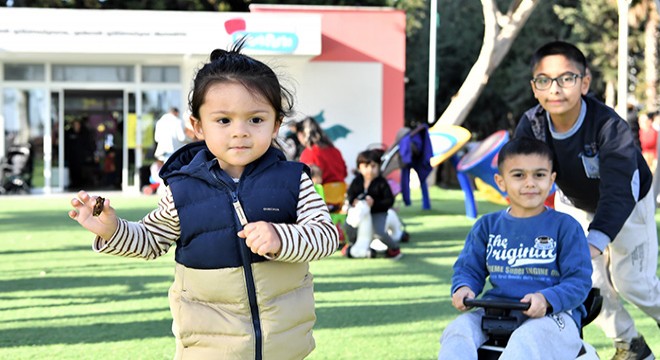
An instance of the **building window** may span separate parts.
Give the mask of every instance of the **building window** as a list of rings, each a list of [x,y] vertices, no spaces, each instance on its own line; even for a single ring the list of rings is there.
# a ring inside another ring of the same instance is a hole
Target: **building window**
[[[114,66],[92,65],[53,65],[52,70],[52,80],[66,82],[134,82],[134,66]]]
[[[42,64],[4,64],[4,80],[9,81],[45,81],[45,66]]]
[[[180,83],[180,71],[179,67],[175,66],[144,66],[142,69],[142,82],[149,83]]]

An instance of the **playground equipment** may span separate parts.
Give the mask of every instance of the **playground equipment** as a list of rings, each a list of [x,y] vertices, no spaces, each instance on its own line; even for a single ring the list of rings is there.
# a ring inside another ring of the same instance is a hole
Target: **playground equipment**
[[[497,156],[499,151],[509,140],[509,133],[505,130],[501,130],[494,133],[482,141],[474,148],[469,151],[466,155],[461,158],[456,167],[457,171],[467,173],[481,180],[495,189],[503,195],[507,193],[500,191],[494,180],[494,175],[498,172],[497,165]]]
[[[497,155],[502,146],[509,141],[509,133],[505,130],[501,130],[494,133],[482,141],[461,158],[457,163],[455,158],[454,163],[458,174],[467,174],[471,175],[476,179],[480,180],[480,186],[484,189],[484,193],[489,200],[501,204],[506,202],[505,198],[506,194],[500,190],[494,180],[494,176],[497,172]],[[466,215],[471,218],[476,218],[477,214],[476,202],[474,198],[473,188],[470,181],[461,181],[459,177],[459,182],[465,195]]]

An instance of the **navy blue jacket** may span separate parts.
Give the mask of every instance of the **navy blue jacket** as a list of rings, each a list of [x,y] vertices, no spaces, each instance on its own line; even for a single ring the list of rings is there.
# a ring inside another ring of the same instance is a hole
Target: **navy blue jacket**
[[[246,167],[238,184],[220,168],[217,161],[203,142],[188,144],[173,154],[161,170],[160,175],[171,190],[180,220],[181,235],[177,243],[175,259],[179,263],[188,267],[198,269],[213,269],[246,266],[254,262],[266,261],[265,258],[251,252],[244,241],[236,235],[242,228],[233,204],[239,200],[249,222],[260,221],[292,224],[296,222],[300,183],[300,177],[305,167],[302,163],[287,162],[283,153],[277,149],[271,148],[260,158]]]
[[[571,201],[574,206],[585,211],[595,214],[589,228],[603,232],[613,240],[619,232],[639,199],[644,198],[651,188],[652,175],[640,151],[635,145],[632,132],[626,122],[617,115],[615,111],[592,97],[582,97],[586,104],[586,114],[583,123],[575,133],[564,139],[554,139],[549,129],[546,111],[539,105],[527,111],[522,117],[515,131],[515,137],[523,136],[532,137],[545,141],[552,148],[554,155],[554,169],[557,173],[556,182],[560,189]],[[598,176],[590,178],[587,174],[583,162],[583,157],[595,159],[594,163]]]

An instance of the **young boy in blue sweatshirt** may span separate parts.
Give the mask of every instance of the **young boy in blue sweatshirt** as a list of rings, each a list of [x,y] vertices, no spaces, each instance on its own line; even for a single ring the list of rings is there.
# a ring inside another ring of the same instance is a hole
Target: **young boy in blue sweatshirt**
[[[582,304],[590,291],[592,270],[588,244],[580,224],[570,216],[545,207],[544,203],[554,182],[553,159],[551,151],[545,143],[532,138],[519,138],[509,142],[499,151],[498,162],[499,173],[494,176],[499,189],[508,193],[510,208],[485,215],[476,222],[466,239],[464,247],[455,263],[451,289],[453,306],[460,311],[468,311],[462,300],[474,298],[483,291],[487,278],[493,287],[483,294],[483,298],[492,298],[530,303],[530,308],[522,313],[526,317],[518,329],[514,331],[500,359],[574,359],[582,346],[579,331],[585,310]],[[482,308],[459,315],[443,332],[438,359],[477,359],[477,350],[487,339],[481,328]]]

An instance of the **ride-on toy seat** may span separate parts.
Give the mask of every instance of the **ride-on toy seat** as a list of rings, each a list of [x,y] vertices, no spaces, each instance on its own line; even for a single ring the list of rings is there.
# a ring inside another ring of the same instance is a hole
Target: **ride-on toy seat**
[[[478,358],[481,360],[493,360],[498,359],[506,346],[511,335],[521,323],[522,316],[522,312],[528,309],[530,304],[526,303],[507,301],[480,299],[464,299],[464,304],[469,307],[480,307],[484,308],[485,314],[482,318],[482,323],[481,328],[485,332],[488,339],[478,350]],[[594,320],[600,312],[603,299],[598,288],[592,288],[583,304],[586,308],[587,314],[582,320],[582,327],[580,330],[580,336],[583,337],[582,328]],[[584,341],[582,347],[576,358],[581,360],[594,359],[599,359],[593,347]]]

